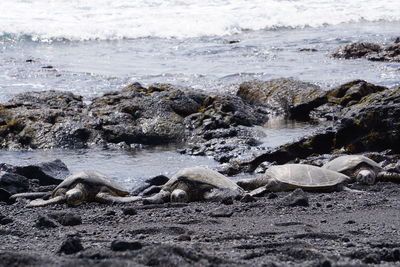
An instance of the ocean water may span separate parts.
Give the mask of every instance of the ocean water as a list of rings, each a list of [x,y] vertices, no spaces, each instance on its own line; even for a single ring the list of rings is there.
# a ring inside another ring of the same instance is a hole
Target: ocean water
[[[207,0],[203,1],[185,0],[112,0],[1,0],[0,8],[0,102],[6,101],[16,94],[33,90],[67,90],[82,95],[87,99],[111,90],[118,90],[133,82],[139,82],[146,86],[156,82],[166,82],[212,92],[235,93],[240,83],[246,80],[291,77],[315,83],[327,89],[353,79],[363,79],[370,82],[391,87],[400,86],[400,63],[370,62],[363,59],[351,60],[332,59],[330,55],[338,46],[355,41],[369,41],[384,44],[391,43],[400,33],[400,1],[396,0],[231,0]],[[170,173],[182,166],[201,165],[216,166],[212,159],[184,157],[177,154],[171,147],[134,153],[99,151],[77,151],[0,152],[0,162],[24,163],[58,157],[71,165],[73,170],[100,168],[105,173],[132,183],[159,173]],[[297,138],[316,129],[307,125],[287,122],[279,125],[271,124],[264,126],[266,137],[262,139],[266,146],[276,146]],[[74,161],[77,152],[80,156],[78,161]],[[154,167],[150,172],[149,161]],[[173,159],[166,163],[163,158]],[[305,48],[313,51],[299,51]]]

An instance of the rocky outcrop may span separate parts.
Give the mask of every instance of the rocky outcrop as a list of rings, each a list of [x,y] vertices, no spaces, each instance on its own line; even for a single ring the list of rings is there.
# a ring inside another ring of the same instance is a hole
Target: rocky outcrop
[[[385,46],[377,44],[365,42],[357,42],[345,45],[337,49],[332,55],[333,57],[338,58],[348,59],[365,58],[372,61],[389,61],[400,62],[400,46],[396,38],[395,44]]]
[[[92,135],[92,131],[86,123],[90,120],[81,97],[68,92],[50,91],[44,91],[42,92],[28,92],[20,94],[16,96],[8,102],[0,106],[0,147],[10,149],[33,148],[84,148]]]
[[[254,104],[266,104],[279,113],[282,113],[293,119],[303,120],[308,119],[309,112],[313,109],[325,103],[326,103],[326,93],[319,86],[309,83],[287,78],[280,78],[267,81],[260,81],[256,80],[242,83],[239,88],[237,95],[248,102]]]
[[[167,84],[155,84],[146,89],[136,82],[120,91],[110,92],[99,97],[94,98],[90,104],[85,104],[81,97],[68,92],[53,91],[35,92],[29,92],[18,95],[6,103],[0,106],[0,148],[13,149],[76,148],[84,148],[98,146],[108,148],[134,148],[146,145],[155,145],[178,144],[185,142],[189,144],[189,148],[186,153],[196,154],[196,148],[190,149],[200,144],[204,144],[212,140],[219,140],[233,138],[243,143],[252,143],[247,141],[252,135],[251,126],[266,122],[268,111],[258,105],[249,104],[237,96],[225,95],[210,95],[202,92]],[[203,150],[213,154],[213,149],[208,149],[209,145],[205,145]]]
[[[332,120],[333,125],[301,140],[267,151],[261,151],[251,158],[237,162],[232,162],[222,170],[224,173],[233,174],[240,172],[252,172],[262,163],[267,162],[277,164],[282,164],[299,159],[304,159],[310,156],[328,153],[346,153],[351,154],[369,151],[383,151],[388,149],[394,153],[400,153],[400,123],[399,119],[400,113],[400,88],[396,88],[392,90],[383,87],[377,86],[361,81],[354,81],[341,86],[327,93],[329,102],[326,106],[321,106],[313,116],[326,116],[327,113],[321,112],[330,109],[331,113],[329,116]],[[334,108],[328,109],[328,105]]]
[[[32,191],[51,191],[55,186],[62,182],[70,173],[66,165],[61,160],[57,159],[57,160],[35,164],[22,166],[16,166],[5,163],[0,163],[0,200],[11,204],[15,199],[9,198],[14,194]]]

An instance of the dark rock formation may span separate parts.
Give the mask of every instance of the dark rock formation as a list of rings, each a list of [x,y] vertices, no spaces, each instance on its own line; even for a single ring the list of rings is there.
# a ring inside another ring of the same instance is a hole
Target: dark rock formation
[[[0,169],[7,172],[17,174],[23,176],[28,179],[33,180],[38,180],[39,185],[57,185],[70,174],[70,173],[66,165],[61,160],[57,159],[53,161],[23,166],[15,166],[8,164],[0,163]]]
[[[396,39],[393,45],[382,46],[378,44],[362,42],[357,42],[345,45],[337,50],[331,55],[336,58],[353,59],[360,58],[365,58],[372,61],[391,61],[400,62],[400,46]]]
[[[233,139],[233,143],[242,142],[242,149],[246,149],[249,144],[253,143],[251,126],[264,123],[267,119],[268,112],[264,109],[247,103],[237,96],[223,95],[208,95],[202,92],[165,84],[156,84],[147,88],[136,83],[116,92],[111,92],[93,99],[90,105],[84,104],[81,96],[77,96],[68,92],[50,91],[22,93],[0,106],[0,148],[24,149],[51,148],[83,148],[95,146],[114,148],[135,148],[145,145],[163,145],[172,143],[177,144],[184,142],[192,144],[186,153],[193,154],[202,154],[207,153],[215,155],[219,152],[209,147],[212,140],[221,143],[223,139]],[[197,144],[202,145],[201,152],[196,148]]]
[[[335,51],[332,55],[333,57],[338,58],[350,59],[359,58],[363,57],[369,54],[376,53],[380,52],[382,49],[380,45],[372,43],[364,42],[356,42],[354,43],[348,44],[341,47]]]
[[[289,118],[302,120],[307,119],[310,111],[315,108],[325,103],[326,103],[326,96],[324,91],[318,86],[313,84],[292,79],[282,78],[277,79],[273,79],[269,81],[253,81],[242,83],[237,93],[237,95],[250,103],[264,104],[270,106],[281,113],[285,113]]]
[[[331,118],[333,125],[310,136],[305,137],[295,142],[267,151],[261,151],[256,155],[246,160],[231,162],[229,166],[223,170],[224,173],[233,174],[243,171],[253,172],[264,161],[282,164],[299,159],[304,159],[310,156],[340,152],[349,154],[370,151],[383,151],[389,149],[394,153],[400,153],[400,123],[398,119],[400,115],[400,87],[390,90],[384,87],[372,85],[362,81],[354,81],[341,86],[327,93],[327,98],[329,103],[314,110],[312,117],[317,118]],[[328,110],[331,112],[331,116],[326,116]]]
[[[18,174],[1,171],[0,172],[0,188],[10,193],[11,195],[14,194],[28,191],[29,187],[29,183],[27,178]]]

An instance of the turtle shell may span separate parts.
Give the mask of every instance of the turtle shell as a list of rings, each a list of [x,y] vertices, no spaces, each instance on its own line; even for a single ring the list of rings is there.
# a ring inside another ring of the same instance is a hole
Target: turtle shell
[[[124,188],[113,180],[103,174],[96,171],[83,171],[69,176],[55,188],[53,192],[54,192],[61,188],[68,188],[77,183],[81,182],[86,184],[90,184],[100,186],[105,186],[109,188],[119,195],[122,196],[129,194]]]
[[[280,182],[288,185],[292,185],[297,187],[310,188],[326,188],[335,186],[344,182],[350,178],[343,174],[323,168],[310,165],[302,164],[286,164],[284,165],[280,165],[272,166],[266,170],[265,175]]]
[[[214,188],[223,188],[237,190],[241,188],[230,179],[216,171],[212,170],[208,168],[196,166],[197,167],[191,167],[182,169],[175,174],[163,187],[164,190],[173,190],[174,185],[181,181],[183,182],[188,181],[197,184],[201,184],[208,185]]]
[[[322,166],[324,168],[335,171],[343,173],[348,172],[352,172],[352,170],[356,168],[361,164],[365,164],[371,167],[376,170],[380,170],[381,168],[378,163],[372,160],[367,157],[360,155],[345,155],[336,158],[328,162]]]

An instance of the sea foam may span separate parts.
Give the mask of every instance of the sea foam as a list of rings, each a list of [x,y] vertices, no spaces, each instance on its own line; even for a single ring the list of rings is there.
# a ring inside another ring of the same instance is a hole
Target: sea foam
[[[394,0],[249,0],[135,0],[25,0],[1,0],[0,5],[0,34],[4,38],[19,38],[27,36],[33,40],[41,41],[63,39],[76,41],[89,40],[107,40],[148,37],[177,38],[232,35],[243,31],[281,28],[316,27],[350,22],[369,21],[400,21],[400,0]]]

